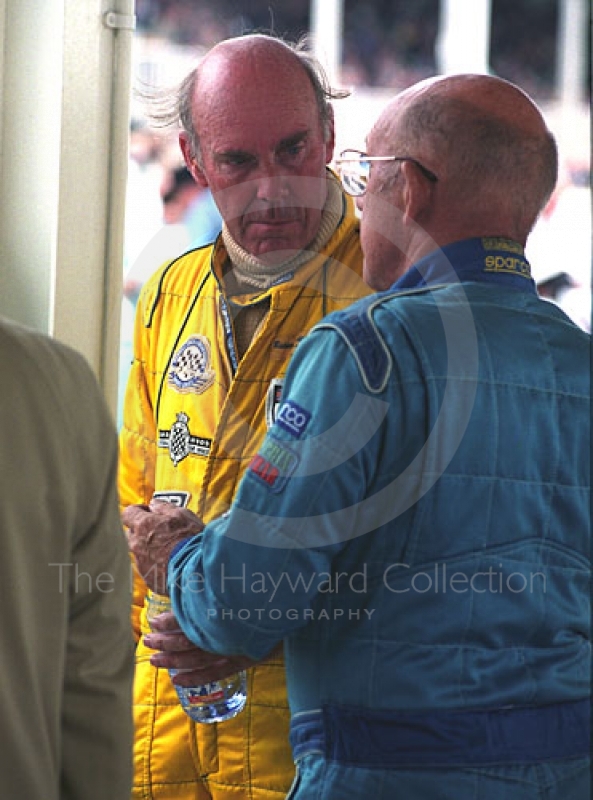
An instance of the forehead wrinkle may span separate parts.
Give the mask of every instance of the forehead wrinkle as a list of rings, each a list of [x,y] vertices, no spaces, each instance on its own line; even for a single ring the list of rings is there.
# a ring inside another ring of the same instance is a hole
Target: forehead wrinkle
[[[253,97],[265,97],[267,90],[281,89],[281,93],[293,99],[307,93],[308,86],[311,99],[315,99],[312,85],[308,75],[298,58],[292,51],[276,42],[242,43],[248,46],[241,46],[241,41],[234,40],[221,43],[211,51],[200,64],[194,86],[194,98],[197,103],[205,104],[215,102],[220,93],[232,93],[237,95],[242,105]]]
[[[262,103],[262,98],[252,96],[239,102],[229,102],[223,105],[210,104],[201,114],[202,126],[201,140],[218,152],[225,150],[251,152],[256,149],[271,151],[295,141],[306,138],[321,129],[316,108],[313,104],[295,103],[288,97],[280,98],[272,104],[273,110],[268,119],[263,119],[266,107]]]

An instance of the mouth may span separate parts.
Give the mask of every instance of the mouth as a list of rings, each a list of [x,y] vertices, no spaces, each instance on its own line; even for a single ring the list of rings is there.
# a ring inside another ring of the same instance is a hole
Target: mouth
[[[267,226],[275,227],[300,222],[301,218],[301,210],[293,207],[277,208],[268,210],[264,213],[258,213],[256,212],[246,215],[244,219],[246,225]]]

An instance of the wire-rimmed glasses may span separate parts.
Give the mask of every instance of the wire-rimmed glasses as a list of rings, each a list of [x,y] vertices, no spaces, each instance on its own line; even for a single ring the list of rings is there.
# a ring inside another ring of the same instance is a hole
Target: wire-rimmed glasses
[[[344,190],[353,197],[360,197],[366,193],[372,162],[388,162],[409,161],[416,165],[417,167],[428,180],[434,183],[438,181],[438,177],[412,156],[370,156],[364,152],[347,148],[341,152],[339,157],[334,161]]]

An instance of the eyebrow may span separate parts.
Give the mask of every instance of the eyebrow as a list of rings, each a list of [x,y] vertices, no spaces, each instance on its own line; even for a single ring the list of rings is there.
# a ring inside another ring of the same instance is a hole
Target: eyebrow
[[[238,157],[243,158],[252,158],[253,154],[245,150],[235,149],[229,149],[216,152],[216,150],[213,154],[215,159],[222,159],[230,157],[234,158]]]
[[[292,135],[280,141],[276,148],[275,147],[276,151],[288,147],[298,144],[302,141],[308,138],[309,134],[309,130],[305,130]]]
[[[308,138],[310,134],[310,130],[303,130],[289,136],[281,140],[274,148],[274,152],[279,152],[285,149],[300,143]],[[240,158],[248,160],[254,158],[254,154],[246,150],[236,149],[229,149],[213,153],[216,160],[223,160],[227,158]]]

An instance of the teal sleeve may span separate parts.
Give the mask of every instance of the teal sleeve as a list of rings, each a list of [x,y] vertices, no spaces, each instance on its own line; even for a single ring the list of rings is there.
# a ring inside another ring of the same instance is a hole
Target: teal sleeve
[[[234,505],[227,515],[209,524],[200,535],[176,552],[169,564],[169,584],[174,611],[186,635],[204,649],[228,654],[243,653],[255,658],[263,657],[277,642],[307,622],[307,609],[312,609],[331,572],[332,559],[356,533],[358,503],[364,497],[381,441],[378,433],[386,411],[386,403],[366,394],[355,360],[341,338],[332,330],[318,330],[309,335],[298,348],[289,368],[275,425],[270,429],[241,482]]]

